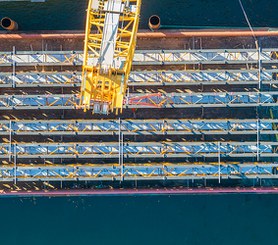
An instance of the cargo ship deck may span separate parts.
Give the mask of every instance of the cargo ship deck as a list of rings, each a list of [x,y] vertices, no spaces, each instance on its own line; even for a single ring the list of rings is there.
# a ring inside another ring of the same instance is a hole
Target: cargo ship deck
[[[125,101],[123,114],[98,115],[83,111],[79,105],[79,89],[81,81],[81,69],[83,58],[83,34],[79,32],[70,32],[0,34],[1,43],[0,62],[0,133],[1,137],[0,150],[0,188],[3,195],[54,195],[99,194],[196,193],[234,193],[241,192],[276,193],[278,166],[277,158],[278,154],[277,83],[278,32],[261,29],[254,32],[259,45],[255,45],[254,36],[250,31],[240,30],[219,30],[203,31],[177,30],[152,32],[142,29],[138,34],[138,43],[129,82],[129,88]],[[174,187],[181,187],[181,191],[175,191]]]

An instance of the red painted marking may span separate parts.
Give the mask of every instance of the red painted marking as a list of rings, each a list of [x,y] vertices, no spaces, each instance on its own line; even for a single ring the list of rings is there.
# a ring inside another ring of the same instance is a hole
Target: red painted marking
[[[234,29],[218,30],[220,29],[209,30],[161,30],[154,32],[147,30],[140,30],[137,35],[138,38],[175,38],[198,37],[252,37],[253,35],[258,36],[278,36],[278,31],[272,31],[267,28],[265,28],[258,30],[254,30],[254,34],[249,30],[241,30]],[[26,33],[20,32],[9,34],[5,32],[0,32],[0,39],[61,39],[61,38],[65,39],[69,38],[70,39],[84,39],[85,35],[81,32],[72,32],[64,31],[56,32],[54,31],[50,33]]]
[[[23,197],[31,197],[38,196],[36,197],[51,196],[55,197],[72,196],[110,196],[133,195],[176,195],[199,194],[245,194],[249,193],[252,194],[278,194],[278,188],[271,188],[190,188],[192,189],[184,188],[179,188],[151,189],[108,189],[88,190],[84,189],[76,190],[61,190],[39,191],[4,191],[0,193],[0,197],[18,196]]]

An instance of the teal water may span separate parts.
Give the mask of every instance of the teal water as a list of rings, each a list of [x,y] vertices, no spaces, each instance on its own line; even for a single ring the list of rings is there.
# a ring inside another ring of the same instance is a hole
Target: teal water
[[[155,245],[178,245],[182,244],[195,245],[205,244],[210,245],[233,245],[237,244],[252,245],[277,245],[277,231],[278,217],[277,208],[278,195],[189,195],[187,196],[158,196],[124,197],[91,197],[59,198],[38,198],[34,199],[4,198],[0,199],[1,220],[0,233],[0,244],[19,245],[45,245],[49,244],[56,245],[81,245],[85,244],[102,245],[110,244],[123,245]]]
[[[161,21],[163,25],[173,25],[200,26],[204,25],[217,26],[230,26],[247,27],[247,25],[239,5],[238,0],[151,0],[142,0],[142,9],[141,28],[147,28],[148,18],[153,14],[157,14],[161,16]],[[9,16],[18,22],[21,30],[71,30],[84,29],[85,18],[86,0],[47,0],[47,3],[35,3],[21,2],[11,3],[4,2],[0,3],[0,17]],[[278,27],[278,17],[277,13],[278,5],[278,0],[241,0],[244,6],[251,22],[253,26],[259,26]]]

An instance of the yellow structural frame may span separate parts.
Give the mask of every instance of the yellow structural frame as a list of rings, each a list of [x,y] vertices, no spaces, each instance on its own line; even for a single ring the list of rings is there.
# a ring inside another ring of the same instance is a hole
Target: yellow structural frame
[[[122,112],[124,98],[126,93],[128,78],[131,70],[133,58],[136,46],[136,39],[138,28],[141,4],[141,0],[121,0],[120,2],[125,5],[123,13],[120,16],[118,29],[115,48],[114,59],[121,59],[123,62],[121,67],[116,69],[112,67],[105,71],[102,70],[98,64],[92,66],[89,61],[93,59],[100,59],[100,54],[102,41],[103,31],[105,23],[105,19],[104,4],[111,0],[98,0],[99,6],[98,10],[92,10],[91,5],[92,7],[93,0],[89,0],[86,28],[84,50],[84,58],[82,70],[82,77],[80,105],[86,110],[92,109],[94,114],[95,104],[98,104],[102,111],[106,114],[115,110],[117,114],[119,109]],[[137,7],[135,12],[130,12],[129,3]]]

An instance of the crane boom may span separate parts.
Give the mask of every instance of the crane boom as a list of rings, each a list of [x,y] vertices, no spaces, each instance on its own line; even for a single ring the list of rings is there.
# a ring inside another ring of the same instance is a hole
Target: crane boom
[[[141,0],[89,0],[87,15],[86,32],[84,48],[84,58],[82,70],[82,78],[80,103],[85,111],[91,109],[96,113],[107,114],[115,110],[118,114],[118,110],[122,111],[124,98],[126,93],[128,77],[130,73],[134,54],[136,46],[136,37],[138,29],[141,4]]]

